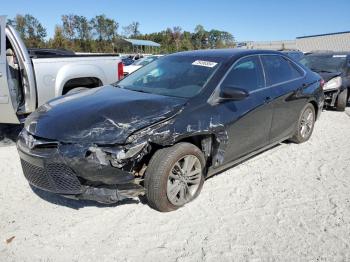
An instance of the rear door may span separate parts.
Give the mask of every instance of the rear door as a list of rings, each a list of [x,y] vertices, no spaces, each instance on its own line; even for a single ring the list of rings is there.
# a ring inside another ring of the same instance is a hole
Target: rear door
[[[5,36],[6,16],[0,16],[0,123],[20,123],[16,114],[17,109],[15,109],[12,103],[8,84],[7,75],[7,70],[6,47],[6,34]]]
[[[303,95],[304,88],[307,88],[307,84],[305,78],[305,74],[304,70],[286,57],[279,55],[272,54],[270,55],[261,55],[264,70],[266,77],[267,86],[270,86],[272,96],[273,114],[272,123],[269,142],[272,143],[282,140],[290,136],[295,130],[299,115],[307,100],[307,96]]]
[[[228,163],[256,150],[265,146],[268,142],[269,134],[271,126],[272,116],[272,107],[270,102],[271,90],[265,86],[264,76],[260,60],[258,55],[254,55],[243,58],[237,61],[220,86],[232,86],[236,88],[240,88],[245,90],[249,93],[248,97],[240,101],[228,101],[220,105],[226,116],[232,114],[231,122],[227,123],[228,143],[225,153],[224,162]]]

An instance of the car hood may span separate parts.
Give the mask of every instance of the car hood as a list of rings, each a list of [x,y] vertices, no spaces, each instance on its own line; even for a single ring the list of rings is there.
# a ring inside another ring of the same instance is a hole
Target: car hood
[[[130,134],[138,130],[160,121],[168,118],[180,111],[186,102],[186,99],[170,97],[132,91],[111,86],[106,86],[87,91],[54,99],[40,107],[28,117],[25,123],[26,130],[33,135],[38,137],[69,143],[119,144],[124,143]]]
[[[330,73],[322,72],[318,72],[319,75],[323,78],[325,82],[327,82],[333,78],[338,76],[342,74],[341,72]]]

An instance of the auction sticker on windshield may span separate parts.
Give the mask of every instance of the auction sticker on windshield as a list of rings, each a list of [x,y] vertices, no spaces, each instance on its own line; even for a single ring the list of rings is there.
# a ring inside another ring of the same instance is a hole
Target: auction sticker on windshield
[[[194,65],[208,67],[212,68],[216,66],[218,64],[215,62],[207,61],[197,60],[193,62],[192,65]]]

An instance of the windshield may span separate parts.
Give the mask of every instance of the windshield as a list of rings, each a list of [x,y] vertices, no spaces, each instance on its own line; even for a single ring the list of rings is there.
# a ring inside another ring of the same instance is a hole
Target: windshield
[[[184,56],[168,56],[157,60],[143,67],[125,78],[116,84],[118,87],[136,91],[162,95],[169,96],[187,98],[193,97],[199,93],[209,80],[221,63],[212,57],[210,60],[200,59],[198,57]]]
[[[157,57],[145,57],[147,58],[143,58],[138,60],[133,63],[133,65],[137,65],[144,66],[148,64],[157,59]]]
[[[317,72],[334,73],[341,71],[342,71],[342,67],[344,66],[346,59],[346,55],[307,55],[299,62],[313,71]]]

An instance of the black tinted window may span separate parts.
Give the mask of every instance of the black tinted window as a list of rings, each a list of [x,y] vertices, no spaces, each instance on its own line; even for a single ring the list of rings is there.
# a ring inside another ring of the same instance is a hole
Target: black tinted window
[[[253,56],[255,57],[250,57],[244,58],[237,63],[234,67],[229,73],[222,84],[222,86],[230,86],[247,90],[249,92],[264,87],[264,80],[260,62],[258,56]]]
[[[290,61],[278,55],[265,55],[261,56],[263,63],[266,75],[268,85],[272,85],[284,82],[298,78],[302,76],[302,72],[298,70],[294,64]]]

